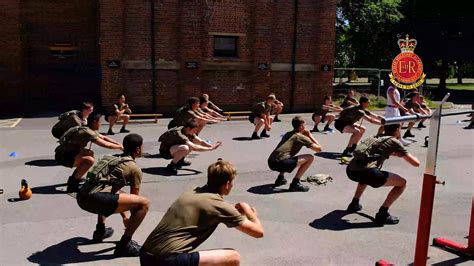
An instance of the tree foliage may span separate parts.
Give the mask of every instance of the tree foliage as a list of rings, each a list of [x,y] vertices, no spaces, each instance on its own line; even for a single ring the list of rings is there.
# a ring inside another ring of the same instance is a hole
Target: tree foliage
[[[337,10],[336,33],[336,66],[341,67],[357,66],[358,67],[370,67],[385,68],[390,66],[390,63],[394,56],[399,53],[396,42],[400,34],[400,25],[405,16],[402,13],[406,0],[341,0],[338,5]]]

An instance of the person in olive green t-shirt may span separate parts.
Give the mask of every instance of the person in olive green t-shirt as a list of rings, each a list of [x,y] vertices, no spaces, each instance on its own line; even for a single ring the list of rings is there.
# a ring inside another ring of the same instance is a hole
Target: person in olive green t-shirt
[[[342,133],[350,133],[351,136],[346,147],[340,157],[352,157],[352,153],[355,149],[359,141],[365,133],[365,128],[362,124],[362,122],[358,125],[356,124],[359,120],[364,119],[371,123],[381,125],[380,120],[384,118],[367,110],[370,105],[370,100],[366,97],[362,96],[359,100],[360,104],[351,106],[346,108],[342,110],[339,117],[335,122],[335,128]]]
[[[191,120],[187,122],[182,126],[172,128],[165,132],[160,136],[158,141],[161,142],[159,150],[160,150],[160,155],[165,159],[172,159],[172,161],[168,164],[167,169],[172,175],[177,175],[177,170],[182,167],[191,165],[191,162],[185,160],[186,156],[193,151],[199,151],[197,152],[216,150],[223,142],[218,141],[213,145],[203,140],[196,135],[197,133],[198,127],[197,123]]]
[[[327,132],[328,131],[333,131],[330,127],[331,123],[335,120],[336,115],[330,112],[334,111],[338,112],[342,111],[342,108],[338,106],[333,105],[331,96],[325,96],[323,103],[317,106],[312,116],[312,120],[314,121],[314,128],[309,132],[319,132],[318,125],[321,121],[321,123],[326,122],[326,124],[323,130],[323,131]]]
[[[187,105],[180,107],[175,113],[173,117],[168,126],[168,129],[179,126],[184,126],[184,124],[190,120],[192,120],[196,122],[198,126],[196,135],[197,134],[198,136],[201,131],[206,125],[208,123],[215,123],[220,122],[215,119],[209,118],[202,114],[198,111],[200,102],[199,98],[193,97],[187,98]]]
[[[77,203],[82,209],[91,213],[98,214],[98,221],[93,236],[94,242],[101,242],[106,238],[113,236],[114,229],[105,226],[105,221],[107,217],[115,213],[120,213],[122,217],[125,228],[125,232],[115,248],[114,255],[119,256],[138,256],[141,246],[131,239],[134,233],[143,220],[149,208],[149,200],[139,194],[142,177],[142,173],[140,167],[136,164],[135,159],[142,156],[143,146],[143,138],[137,134],[128,134],[123,140],[124,151],[122,155],[104,156],[88,174],[88,178],[77,194]],[[130,185],[130,194],[122,192],[117,194],[123,186]],[[108,175],[102,172],[104,176],[98,176],[103,166],[109,167]],[[130,211],[130,218],[127,217],[127,211]]]
[[[275,93],[273,93],[269,94],[275,96],[275,100],[271,107],[271,111],[270,114],[273,115],[274,115],[273,121],[271,122],[281,122],[281,121],[278,116],[280,115],[283,110],[284,104],[276,98],[276,97]]]
[[[223,110],[215,104],[209,99],[209,95],[207,94],[202,94],[201,98],[202,97],[204,97],[208,102],[208,107],[213,110],[217,112],[221,113]]]
[[[130,115],[132,112],[128,104],[125,103],[126,99],[124,94],[119,94],[117,97],[117,102],[113,105],[113,109],[111,114],[107,117],[106,116],[108,123],[109,121],[109,126],[108,135],[114,135],[112,128],[117,121],[122,120],[123,120],[123,124],[120,133],[129,133],[130,131],[126,129],[126,127],[130,118]]]
[[[304,127],[305,122],[301,117],[297,116],[292,119],[293,130],[286,133],[282,138],[282,139],[275,149],[270,155],[268,159],[268,165],[270,169],[279,172],[279,174],[275,182],[275,187],[284,185],[288,182],[284,177],[285,172],[290,173],[297,167],[299,167],[289,188],[290,191],[300,191],[305,192],[309,190],[309,187],[305,186],[300,183],[300,179],[313,162],[314,158],[313,154],[308,154],[296,155],[301,149],[304,146],[316,152],[320,152],[323,148],[321,146],[311,134],[309,130]]]
[[[92,102],[82,102],[79,110],[74,110],[64,113],[59,116],[59,121],[53,126],[52,131],[53,136],[58,139],[68,130],[73,127],[78,126],[86,126],[88,117],[94,110]]]
[[[230,163],[220,159],[208,167],[208,180],[206,185],[184,192],[169,208],[157,226],[148,237],[142,247],[140,255],[141,266],[162,265],[174,266],[183,265],[195,266],[200,265],[240,265],[240,256],[238,252],[232,249],[221,249],[201,251],[195,251],[215,230],[221,222],[230,228],[234,228],[257,239],[263,237],[264,229],[257,215],[257,211],[245,203],[237,203],[234,207],[223,199],[230,194],[236,178],[236,168]]]
[[[67,192],[77,192],[79,188],[79,183],[82,177],[92,166],[95,161],[93,151],[85,148],[89,142],[94,143],[102,147],[110,149],[123,150],[123,146],[114,140],[104,136],[96,132],[100,127],[101,114],[94,113],[88,116],[88,125],[72,128],[63,135],[61,143],[55,150],[55,160],[60,165],[71,168],[76,168],[73,173],[69,178],[67,182]]]
[[[349,179],[358,183],[353,199],[346,210],[349,212],[357,212],[363,209],[359,202],[359,200],[368,185],[375,188],[386,186],[393,186],[392,190],[390,191],[375,217],[375,223],[381,226],[385,224],[396,224],[399,222],[398,218],[390,215],[388,209],[403,192],[406,186],[406,180],[397,174],[381,170],[384,161],[393,155],[402,158],[413,166],[417,167],[421,164],[416,157],[406,151],[402,144],[398,139],[400,135],[400,124],[393,125],[384,125],[384,136],[376,137],[371,137],[366,140],[362,141],[356,149],[353,158],[347,167],[346,172]]]
[[[347,96],[344,99],[340,106],[340,107],[344,109],[345,108],[355,105],[359,105],[359,103],[355,98],[355,90],[351,89],[348,92]]]
[[[271,137],[267,133],[267,131],[270,131],[273,120],[270,116],[272,108],[272,106],[276,100],[275,95],[269,94],[266,101],[257,103],[253,106],[252,112],[249,116],[249,121],[255,125],[254,131],[250,139],[260,139],[264,137]],[[258,132],[263,125],[264,128],[259,137]]]

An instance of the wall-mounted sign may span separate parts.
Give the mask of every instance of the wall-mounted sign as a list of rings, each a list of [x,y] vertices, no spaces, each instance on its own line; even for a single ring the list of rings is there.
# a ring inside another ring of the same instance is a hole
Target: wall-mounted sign
[[[119,68],[121,63],[120,60],[108,60],[107,63],[107,67],[110,68]]]
[[[257,65],[257,69],[262,70],[268,70],[269,66],[268,68],[268,63],[258,63]]]
[[[326,72],[331,71],[331,65],[327,64],[323,64],[322,66],[321,64],[321,70],[322,72]]]
[[[417,42],[415,39],[409,39],[408,34],[405,39],[399,39],[398,43],[401,53],[395,57],[392,63],[392,73],[389,74],[390,80],[396,87],[403,89],[413,89],[418,87],[423,84],[426,76],[423,72],[423,64],[420,58],[414,53],[414,49],[416,48]]]
[[[188,69],[197,69],[198,67],[198,62],[185,62],[185,68]]]

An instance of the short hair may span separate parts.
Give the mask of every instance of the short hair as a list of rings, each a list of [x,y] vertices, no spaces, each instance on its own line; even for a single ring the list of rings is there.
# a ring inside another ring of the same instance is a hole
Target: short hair
[[[189,119],[189,120],[185,122],[184,127],[185,128],[193,129],[198,127],[198,124],[193,120],[195,119]]]
[[[128,155],[132,155],[138,147],[139,149],[143,143],[143,139],[140,135],[134,133],[126,135],[123,140],[124,153]]]
[[[304,122],[303,118],[301,116],[297,116],[292,119],[292,125],[294,130],[295,128],[295,130],[299,128]]]
[[[200,96],[199,98],[200,104],[202,104],[206,102],[208,102],[208,101],[204,96]]]
[[[101,114],[99,113],[93,112],[95,113],[90,114],[87,119],[87,125],[90,129],[92,127],[93,123],[99,120],[100,120],[101,116]]]
[[[117,99],[121,98],[121,96],[124,96],[125,98],[125,94],[121,93],[117,95]]]
[[[384,125],[384,135],[387,136],[394,136],[397,131],[401,126],[401,124],[399,123],[395,123],[397,124]]]
[[[196,97],[189,97],[187,100],[188,105],[191,106],[196,103],[199,103],[199,99]]]
[[[267,96],[267,100],[272,99],[272,100],[276,100],[276,96],[273,94],[271,94]]]
[[[361,104],[364,103],[369,102],[369,99],[367,97],[363,96],[361,96],[359,100],[360,105]]]
[[[87,109],[89,109],[93,107],[93,103],[89,101],[85,101],[81,103],[80,106],[80,111]]]
[[[235,166],[229,162],[223,160],[219,158],[215,163],[211,164],[208,168],[208,179],[207,184],[209,188],[216,189],[220,188],[223,185],[232,180],[232,179],[237,173]]]

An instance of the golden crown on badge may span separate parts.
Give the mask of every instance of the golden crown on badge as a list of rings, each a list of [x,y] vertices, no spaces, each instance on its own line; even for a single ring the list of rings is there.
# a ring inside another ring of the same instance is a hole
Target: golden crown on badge
[[[409,35],[407,34],[405,39],[400,39],[398,40],[398,44],[402,53],[409,52],[413,53],[414,49],[415,49],[417,44],[417,40],[415,39],[409,39]]]

